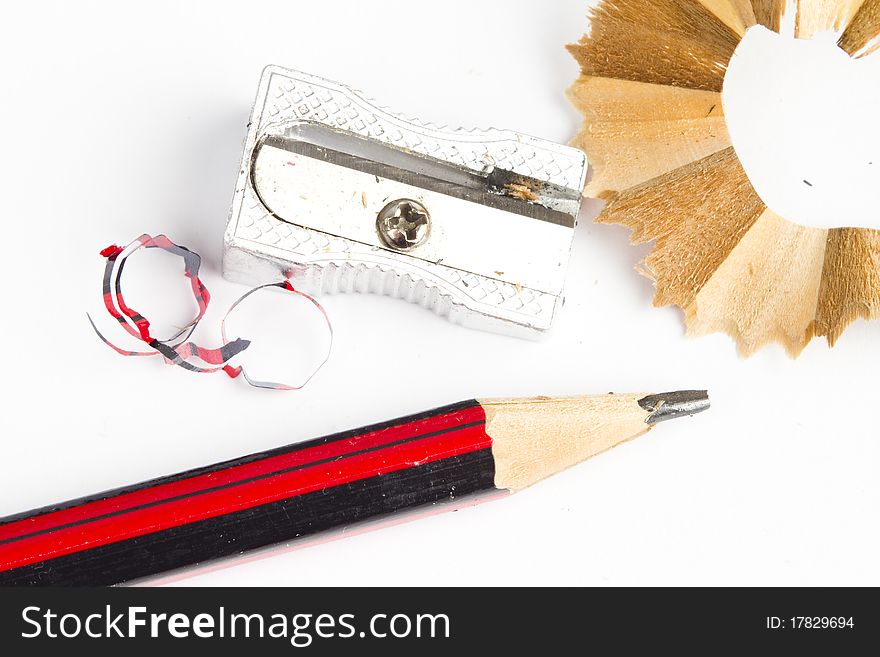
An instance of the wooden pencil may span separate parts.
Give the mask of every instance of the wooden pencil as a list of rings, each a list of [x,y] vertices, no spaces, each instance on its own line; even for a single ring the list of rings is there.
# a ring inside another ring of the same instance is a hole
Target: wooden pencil
[[[0,520],[0,585],[103,585],[116,584],[424,506],[495,491],[516,491],[646,432],[659,422],[708,409],[708,395],[702,390],[652,395],[608,395],[589,397],[467,401],[399,419],[296,444],[17,515]]]

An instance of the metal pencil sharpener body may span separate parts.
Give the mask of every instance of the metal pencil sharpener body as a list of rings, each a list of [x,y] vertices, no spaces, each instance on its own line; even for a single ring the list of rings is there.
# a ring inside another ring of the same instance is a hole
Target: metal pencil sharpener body
[[[223,261],[224,277],[253,285],[287,278],[309,293],[366,292],[395,296],[428,308],[460,325],[532,338],[549,329],[563,301],[564,278],[587,169],[586,157],[581,151],[509,131],[489,130],[451,130],[414,122],[380,108],[344,86],[306,74],[270,66],[263,73],[250,122],[240,173],[225,234]]]

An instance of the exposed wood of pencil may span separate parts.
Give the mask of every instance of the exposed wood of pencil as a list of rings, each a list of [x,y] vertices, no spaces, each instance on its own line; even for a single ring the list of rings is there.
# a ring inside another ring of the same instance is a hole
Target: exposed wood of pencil
[[[655,242],[655,247],[645,260],[644,273],[656,282],[655,306],[676,305],[683,309],[689,333],[694,336],[723,330],[734,338],[742,355],[749,355],[768,343],[779,341],[791,356],[797,356],[813,337],[825,337],[832,346],[853,320],[880,318],[880,231],[861,229],[826,230],[801,227],[786,221],[768,210],[752,188],[731,148],[630,189],[607,196],[609,201],[597,222],[622,224],[633,230],[632,243]]]
[[[823,268],[827,231],[802,227],[784,220],[768,209],[759,218],[696,296],[694,301],[685,311],[689,335],[701,335],[723,330],[734,337],[742,355],[750,355],[766,344],[775,341],[782,343],[790,355],[798,354],[811,338]]]
[[[755,16],[758,23],[774,31],[779,32],[781,28],[782,19],[786,6],[786,0],[752,0],[753,7]]]
[[[646,273],[655,280],[657,289],[654,301],[657,306],[674,304],[686,309],[693,303],[698,293],[766,208],[764,204],[754,191],[733,150],[730,148],[614,196],[596,221],[603,223],[624,224],[633,230],[632,243],[656,242],[655,248],[645,260]]]
[[[729,147],[731,143],[724,119],[721,93],[664,86],[626,80],[582,76],[568,90],[569,99],[585,116],[583,127],[572,143],[590,154],[593,175],[584,193],[588,196],[599,196],[610,191],[620,191],[649,180]]]
[[[612,3],[602,3],[592,11],[592,33],[568,48],[580,64],[584,74],[589,75],[721,92],[727,65],[740,39],[738,34],[702,4],[694,0],[617,0]]]
[[[827,232],[828,236],[823,275],[816,314],[815,335],[826,336],[830,344],[834,344],[848,325],[858,319],[880,319],[880,231],[864,229],[834,229]]]
[[[838,42],[841,48],[854,57],[862,57],[874,53],[880,46],[880,4],[880,0],[865,0]]]
[[[831,30],[839,30],[851,21],[865,0],[798,0],[796,23],[796,34],[799,38],[808,39],[819,33]]]
[[[646,433],[652,427],[646,421],[651,413],[637,403],[647,395],[606,395],[590,397],[516,399],[480,401],[486,412],[486,432],[492,438],[495,463],[495,486],[501,489],[522,489],[593,456]]]
[[[698,0],[703,5],[729,27],[739,35],[743,35],[748,28],[756,24],[756,19],[750,0]]]

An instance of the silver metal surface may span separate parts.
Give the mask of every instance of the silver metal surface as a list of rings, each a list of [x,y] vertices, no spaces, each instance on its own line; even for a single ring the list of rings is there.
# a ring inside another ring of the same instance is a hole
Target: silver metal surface
[[[426,208],[420,202],[410,199],[398,199],[387,204],[379,213],[377,220],[377,232],[386,246],[399,251],[412,251],[426,242],[430,235],[430,216]]]
[[[268,67],[263,73],[250,124],[240,174],[225,235],[223,266],[225,277],[254,285],[288,276],[308,293],[371,292],[397,296],[431,309],[458,324],[533,338],[549,328],[562,303],[564,279],[588,164],[582,151],[511,132],[494,130],[452,130],[414,122],[383,109],[342,85],[278,67]]]

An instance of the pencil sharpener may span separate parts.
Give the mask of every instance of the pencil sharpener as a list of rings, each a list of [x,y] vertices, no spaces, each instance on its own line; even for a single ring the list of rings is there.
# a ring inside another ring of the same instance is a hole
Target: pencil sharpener
[[[384,109],[345,86],[306,74],[270,65],[263,72],[251,118],[224,243],[223,273],[230,280],[256,285],[286,278],[308,293],[360,292],[385,294],[417,303],[460,325],[533,338],[548,330],[563,302],[564,279],[587,170],[586,156],[579,150],[505,130],[453,130],[416,122]]]

